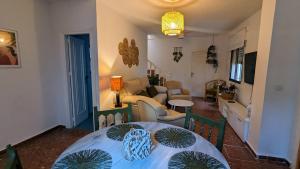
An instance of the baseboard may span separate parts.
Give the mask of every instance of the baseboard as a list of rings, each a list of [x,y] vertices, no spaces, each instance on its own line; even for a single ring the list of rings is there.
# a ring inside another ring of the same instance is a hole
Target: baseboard
[[[258,155],[254,150],[251,145],[248,145],[250,144],[246,141],[245,143],[248,148],[249,148],[251,152],[254,156],[256,158],[260,160],[269,160],[275,162],[281,163],[282,165],[290,167],[291,163],[287,160],[283,158],[268,156],[262,155]]]
[[[247,142],[244,142],[251,152],[254,157],[258,159],[258,155],[259,156],[255,151],[253,147],[246,141]]]
[[[24,144],[29,142],[33,140],[34,139],[38,138],[55,130],[61,128],[67,128],[63,125],[58,125],[56,126],[51,128],[43,132],[32,137],[20,142],[11,146],[16,147],[17,147]],[[0,150],[0,155],[4,154],[6,152],[5,148],[4,150]]]

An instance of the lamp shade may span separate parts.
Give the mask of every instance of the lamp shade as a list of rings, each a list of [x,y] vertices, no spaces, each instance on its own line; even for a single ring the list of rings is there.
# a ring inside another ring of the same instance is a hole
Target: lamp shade
[[[165,13],[162,17],[162,24],[161,22],[162,29],[162,33],[164,33],[166,35],[173,36],[182,34],[184,30],[184,16],[180,12],[174,11],[173,11]]]
[[[122,89],[123,85],[123,81],[122,76],[112,76],[111,79],[111,90],[114,91],[120,91]]]

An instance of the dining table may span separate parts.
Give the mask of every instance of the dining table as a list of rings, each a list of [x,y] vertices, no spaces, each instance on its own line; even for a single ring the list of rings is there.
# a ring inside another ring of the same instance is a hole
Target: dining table
[[[51,169],[77,168],[102,169],[189,169],[203,168],[216,169],[230,169],[228,163],[220,151],[212,144],[196,133],[183,128],[168,124],[156,122],[133,122],[129,123],[125,123],[100,129],[85,136],[77,141],[69,147],[57,158]],[[138,129],[144,129],[150,132],[153,148],[149,156],[143,159],[130,161],[124,158],[123,139],[125,134],[133,128]]]

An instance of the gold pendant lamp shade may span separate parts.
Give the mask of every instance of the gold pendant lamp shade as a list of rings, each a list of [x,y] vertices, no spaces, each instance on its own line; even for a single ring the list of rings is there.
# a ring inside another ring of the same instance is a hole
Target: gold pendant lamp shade
[[[162,32],[164,35],[173,36],[179,35],[183,33],[184,29],[184,17],[182,13],[176,11],[172,11],[170,12],[166,12],[162,17]]]

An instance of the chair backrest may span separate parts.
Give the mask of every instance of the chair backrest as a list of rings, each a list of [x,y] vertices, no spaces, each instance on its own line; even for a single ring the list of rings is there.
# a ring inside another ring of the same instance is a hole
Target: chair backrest
[[[169,89],[182,89],[182,85],[181,82],[177,81],[167,81],[166,83],[166,87]]]
[[[185,128],[193,131],[198,133],[199,134],[203,137],[205,137],[208,141],[212,143],[213,141],[214,138],[215,144],[215,145],[219,151],[222,151],[225,131],[226,120],[223,116],[219,121],[215,121],[197,114],[194,114],[192,113],[190,108],[188,108],[186,114],[185,124],[184,126]],[[195,130],[198,129],[198,131]],[[217,134],[214,133],[217,132]]]
[[[123,122],[131,122],[132,120],[132,105],[130,104],[123,104],[123,106],[126,105],[126,107],[116,108],[111,109],[107,110],[98,111],[97,107],[94,107],[94,130],[99,130],[99,118],[100,116],[103,117],[105,127],[109,126],[108,125],[108,118],[112,116],[113,116],[113,123],[111,124],[116,124],[116,122],[117,120]],[[116,118],[120,116],[117,115],[121,115],[121,119]],[[127,119],[126,117],[125,115],[127,115]]]
[[[205,85],[205,89],[209,89],[212,88],[218,84],[218,83],[222,85],[226,85],[226,81],[222,80],[214,80],[207,82]]]
[[[139,114],[140,114],[140,120],[143,121],[147,121],[156,122],[157,120],[157,115],[155,109],[149,104],[144,101],[140,100],[137,101],[137,102]]]
[[[7,162],[4,169],[23,169],[22,165],[17,152],[11,145],[7,145],[6,151],[7,153]]]

